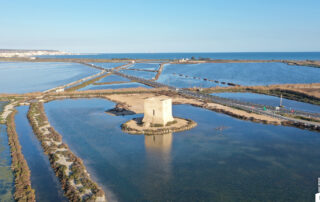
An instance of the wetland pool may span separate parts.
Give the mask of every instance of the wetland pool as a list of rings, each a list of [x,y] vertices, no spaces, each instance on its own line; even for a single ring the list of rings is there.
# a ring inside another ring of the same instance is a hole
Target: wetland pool
[[[248,86],[253,85],[287,84],[288,83],[315,83],[319,82],[320,68],[309,67],[305,66],[299,66],[289,65],[282,63],[203,63],[201,64],[168,64],[164,66],[164,69],[158,81],[162,83],[170,83],[173,79],[179,77],[172,74],[180,74],[187,75],[191,77],[197,77],[204,78]],[[182,84],[175,87],[190,87]],[[202,81],[202,85],[206,86],[207,81]],[[196,86],[200,84],[195,83]],[[194,82],[200,82],[196,80]]]
[[[173,112],[174,116],[189,118],[197,122],[198,126],[192,130],[159,136],[130,135],[122,132],[120,125],[130,119],[141,116],[141,114],[126,116],[111,116],[104,112],[114,107],[116,103],[101,99],[78,99],[76,100],[63,100],[53,101],[45,104],[45,108],[49,121],[63,137],[63,141],[81,158],[94,179],[105,189],[109,198],[122,201],[259,201],[263,199],[267,201],[312,201],[317,190],[317,180],[320,174],[320,152],[319,148],[320,142],[319,133],[290,127],[267,125],[240,120],[208,110],[187,105],[173,105]]]
[[[275,107],[280,105],[280,99],[279,97],[261,94],[252,93],[234,92],[227,92],[223,93],[212,93],[211,95],[227,98],[246,102],[265,105],[273,106]],[[291,110],[291,109],[295,110],[299,110],[314,113],[320,113],[320,106],[318,105],[311,104],[283,98],[282,103],[283,106],[287,109]]]
[[[38,62],[0,62],[0,73],[1,77],[0,82],[0,93],[26,93],[31,92],[42,91],[47,90],[52,88],[70,83],[91,75],[95,74],[99,72],[99,70],[80,64],[74,63],[64,63]]]

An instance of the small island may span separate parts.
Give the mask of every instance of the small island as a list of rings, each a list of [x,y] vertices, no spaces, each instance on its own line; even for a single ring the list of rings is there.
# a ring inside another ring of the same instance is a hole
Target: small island
[[[159,96],[148,98],[144,100],[144,117],[135,118],[121,125],[123,131],[132,134],[145,134],[160,135],[174,132],[178,132],[188,130],[194,128],[197,124],[197,123],[189,119],[174,117],[172,115],[172,99],[164,96]]]

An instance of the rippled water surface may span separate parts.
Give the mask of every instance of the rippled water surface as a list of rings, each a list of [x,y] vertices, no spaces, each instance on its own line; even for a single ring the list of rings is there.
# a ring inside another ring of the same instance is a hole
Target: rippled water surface
[[[241,93],[215,93],[211,94],[214,95],[222,97],[229,98],[246,102],[255,103],[265,105],[273,106],[275,107],[280,105],[280,98],[278,97],[260,94],[250,93],[243,93],[239,92]],[[287,109],[299,110],[316,113],[320,113],[320,106],[296,101],[283,98],[282,103],[283,106]]]
[[[95,180],[107,190],[108,196],[123,201],[268,201],[314,201],[314,195],[317,191],[317,180],[320,174],[320,152],[319,148],[320,142],[319,133],[290,127],[267,125],[238,120],[228,116],[188,105],[178,105],[173,107],[174,116],[189,118],[197,122],[198,126],[193,130],[159,136],[129,135],[121,131],[120,125],[128,120],[142,115],[120,116],[107,115],[104,111],[113,108],[115,104],[109,101],[98,99],[79,99],[77,100],[63,100],[46,103],[45,108],[50,122],[62,135],[64,140],[77,155],[83,159],[85,164]]]
[[[48,90],[52,88],[72,82],[91,75],[95,74],[99,72],[99,70],[83,65],[74,63],[52,63],[16,62],[0,62],[0,93],[23,93]]]
[[[172,64],[166,65],[158,81],[162,83],[172,83],[175,78],[180,79],[177,74],[182,74],[191,77],[197,77],[204,78],[243,85],[265,85],[274,84],[297,83],[315,83],[320,82],[319,76],[320,74],[320,68],[301,66],[294,66],[281,63],[204,63],[202,64]],[[205,87],[209,85],[207,81],[203,81],[199,84],[198,84],[199,80],[194,79],[195,85],[202,85]],[[176,87],[190,87],[185,85],[181,84]]]

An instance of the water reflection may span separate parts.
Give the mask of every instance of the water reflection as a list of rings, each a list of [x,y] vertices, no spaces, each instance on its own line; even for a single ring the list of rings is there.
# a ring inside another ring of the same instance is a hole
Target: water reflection
[[[144,178],[149,186],[144,188],[150,193],[154,193],[153,189],[157,189],[157,187],[162,187],[169,183],[172,177],[172,168],[171,163],[172,161],[171,156],[171,152],[173,137],[172,133],[161,135],[145,135],[146,162],[146,172]]]

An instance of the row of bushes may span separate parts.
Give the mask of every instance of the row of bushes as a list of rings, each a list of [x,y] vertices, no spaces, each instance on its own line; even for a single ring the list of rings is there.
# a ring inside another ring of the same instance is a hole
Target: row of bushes
[[[109,73],[104,73],[106,74],[102,74],[102,75],[89,80],[79,84],[79,85],[74,86],[70,88],[66,89],[66,91],[74,91],[78,90],[98,81],[103,78],[111,74]]]
[[[8,139],[10,147],[12,160],[11,168],[13,171],[15,179],[15,186],[14,199],[19,202],[21,201],[25,202],[26,201],[30,202],[35,201],[35,191],[31,186],[30,176],[30,171],[26,161],[23,154],[22,154],[20,142],[19,142],[17,133],[16,132],[14,118],[16,113],[16,109],[8,116],[7,121],[7,129]]]
[[[63,143],[59,145],[52,144],[48,145],[46,142],[50,139],[58,142],[62,142],[62,138],[60,134],[51,127],[48,129],[50,133],[44,136],[42,130],[41,132],[39,128],[44,125],[48,121],[44,111],[43,103],[32,103],[29,110],[28,114],[28,118],[32,127],[34,132],[41,143],[45,153],[48,155],[50,163],[54,171],[58,177],[60,181],[61,185],[66,197],[71,201],[94,201],[97,197],[101,197],[105,195],[102,189],[95,183],[90,179],[87,173],[84,165],[81,159],[74,155],[70,150],[67,145]],[[56,162],[59,160],[58,155],[63,155],[72,163],[70,167],[70,174],[66,173],[67,167]],[[84,189],[91,189],[92,194],[82,198],[81,195],[84,194]],[[81,183],[83,185],[77,188],[70,183],[73,181],[77,184]],[[65,151],[55,151],[59,148],[65,148]]]

